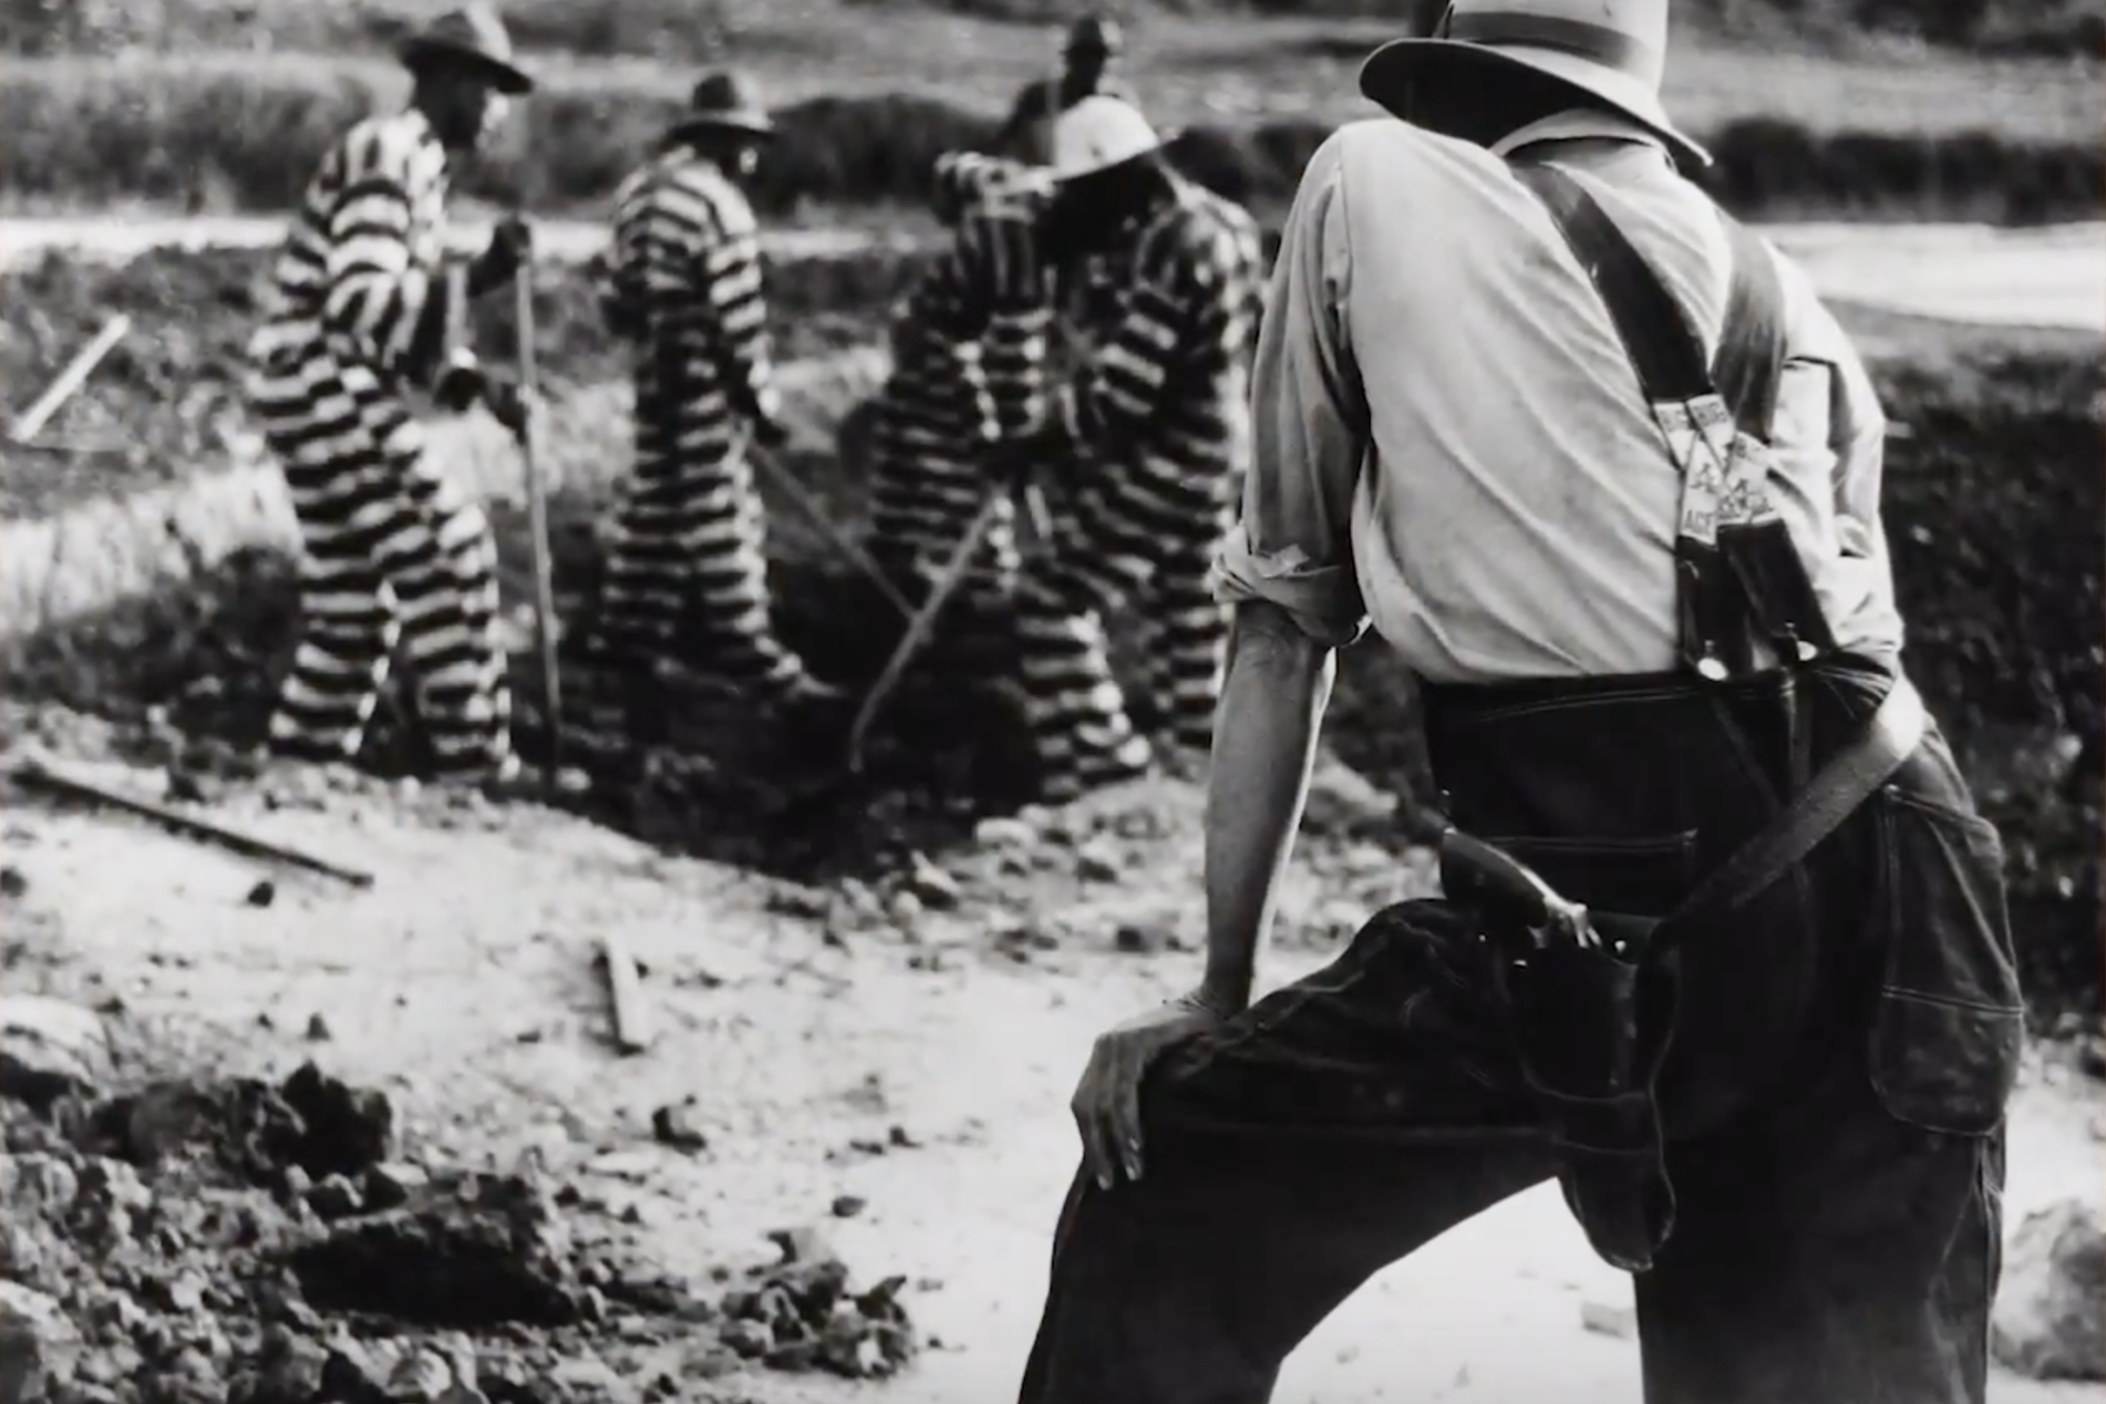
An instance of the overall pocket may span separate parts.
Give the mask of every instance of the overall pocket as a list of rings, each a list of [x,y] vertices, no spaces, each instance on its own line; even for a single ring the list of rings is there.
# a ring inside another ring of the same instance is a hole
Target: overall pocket
[[[2018,1075],[2024,1040],[2024,1010],[2006,904],[2003,845],[1993,824],[1950,802],[1918,793],[1906,778],[1886,786],[1877,798],[1885,872],[1881,915],[1885,922],[1882,979],[1869,1036],[1869,1076],[1879,1100],[1893,1118],[1926,1130],[1964,1136],[1988,1136],[2001,1124]]]

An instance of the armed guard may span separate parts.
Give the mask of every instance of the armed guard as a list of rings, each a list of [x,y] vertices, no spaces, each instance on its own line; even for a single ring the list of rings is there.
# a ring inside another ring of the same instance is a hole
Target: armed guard
[[[1274,271],[1254,377],[1256,456],[1221,581],[1237,612],[1208,783],[1206,967],[1194,990],[1101,1036],[1073,1102],[1086,1160],[1057,1228],[1049,1298],[1020,1396],[1026,1404],[1190,1404],[1267,1399],[1288,1352],[1359,1284],[1470,1216],[1553,1177],[1598,1255],[1632,1274],[1650,1404],[1776,1404],[1789,1400],[1982,1404],[2000,1246],[2005,1117],[2024,1032],[1998,844],[1907,677],[1879,501],[1884,419],[1859,357],[1802,272],[1680,175],[1709,159],[1661,107],[1668,0],[1455,0],[1438,37],[1394,42],[1362,68],[1362,92],[1394,114],[1337,131],[1307,164]],[[1338,648],[1370,628],[1418,676],[1434,780],[1445,797],[1440,897],[1377,913],[1332,967],[1251,1003],[1259,946],[1291,848]]]

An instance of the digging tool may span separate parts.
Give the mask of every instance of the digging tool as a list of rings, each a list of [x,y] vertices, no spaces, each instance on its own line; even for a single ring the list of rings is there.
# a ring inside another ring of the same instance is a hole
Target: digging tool
[[[210,842],[236,853],[320,874],[362,889],[371,887],[375,881],[373,874],[344,867],[140,797],[129,796],[56,769],[47,761],[30,757],[16,765],[13,777],[21,784],[149,819],[176,833]]]
[[[533,260],[530,248],[523,256],[515,281],[519,390],[523,410],[513,427],[522,462],[529,509],[529,531],[535,594],[535,635],[543,682],[544,735],[543,784],[552,794],[561,787],[563,722],[546,487],[532,440],[533,409],[538,399],[533,306]]]
[[[755,452],[754,459],[796,507],[809,524],[866,577],[897,610],[903,619],[911,620],[914,616],[914,608],[871,557],[829,519],[821,505],[789,470],[771,457]]]
[[[117,314],[109,319],[95,338],[78,352],[41,396],[9,426],[8,438],[13,446],[22,448],[43,447],[32,442],[49,421],[84,384],[93,370],[128,331],[132,321],[127,314]]]
[[[934,633],[938,619],[964,581],[999,516],[1007,493],[1000,489],[989,493],[934,585],[927,600],[910,621],[909,627],[862,703],[850,731],[847,765],[849,775],[862,774],[864,748],[870,729],[906,671]]]
[[[642,989],[640,973],[622,938],[609,932],[600,939],[600,962],[609,992],[615,1045],[624,1056],[647,1052],[653,1041],[649,1005]]]

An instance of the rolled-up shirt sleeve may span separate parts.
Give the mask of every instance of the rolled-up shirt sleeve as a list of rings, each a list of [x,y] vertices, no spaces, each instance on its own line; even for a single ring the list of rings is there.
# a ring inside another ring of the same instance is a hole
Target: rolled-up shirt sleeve
[[[1217,556],[1217,597],[1228,603],[1261,600],[1281,607],[1310,638],[1335,647],[1357,640],[1369,621],[1352,554],[1351,513],[1368,440],[1368,415],[1360,375],[1351,349],[1346,304],[1351,259],[1337,135],[1311,157],[1286,222],[1266,299],[1252,378],[1253,453],[1240,519]]]

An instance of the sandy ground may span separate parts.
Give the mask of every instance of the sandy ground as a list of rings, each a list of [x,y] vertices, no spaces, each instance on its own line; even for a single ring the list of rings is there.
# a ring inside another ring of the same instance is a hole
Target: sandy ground
[[[1195,954],[1120,954],[1113,933],[1134,921],[1192,932],[1198,855],[1189,794],[1174,792],[1152,836],[1124,844],[1117,878],[1087,880],[1073,862],[1024,871],[1002,890],[1003,909],[1054,937],[1027,957],[991,937],[1000,913],[974,893],[954,912],[848,922],[829,945],[804,893],[717,866],[671,858],[572,819],[529,808],[448,820],[377,803],[263,812],[237,800],[231,813],[379,875],[367,893],[282,874],[269,909],[245,905],[257,868],[119,818],[16,804],[6,814],[5,862],[22,876],[49,939],[9,976],[10,988],[122,1000],[131,1017],[159,1026],[182,1057],[275,1076],[314,1056],[331,1072],[396,1095],[413,1144],[432,1154],[507,1160],[533,1144],[551,1167],[630,1204],[668,1261],[691,1268],[720,1254],[750,1254],[767,1228],[822,1217],[836,1194],[863,1196],[870,1208],[834,1232],[858,1274],[906,1273],[923,1283],[912,1309],[946,1348],[930,1353],[887,1395],[921,1404],[989,1404],[1012,1391],[1036,1321],[1052,1218],[1074,1158],[1065,1102],[1093,1034],[1191,979]],[[1470,1223],[1380,1278],[1322,1328],[1290,1363],[1281,1404],[1373,1400],[1585,1404],[1638,1397],[1636,1345],[1582,1326],[1583,1303],[1624,1304],[1623,1280],[1592,1257],[1549,1189]],[[2100,1193],[2097,1097],[2035,1076],[2017,1112],[2010,1192],[2011,1222],[2050,1198]],[[1332,843],[1322,879],[1304,865],[1287,900],[1283,930],[1303,932],[1424,884],[1424,869]],[[607,1046],[608,1010],[589,961],[596,935],[619,929],[646,967],[659,1032],[651,1052],[625,1061]],[[652,1145],[646,1126],[654,1107],[693,1096],[712,1146],[693,1158]],[[879,1397],[874,1389],[774,1377],[742,1383],[743,1397],[779,1404]],[[1991,1397],[2000,1404],[2106,1401],[2106,1386],[2045,1386],[2000,1376]],[[921,1145],[877,1156],[848,1149],[896,1125]],[[1269,974],[1282,979],[1320,958],[1305,941]],[[327,1020],[329,1042],[305,1037],[313,1015]]]
[[[1767,229],[1782,247],[1803,259],[1823,294],[1901,312],[1991,324],[2106,330],[2106,225],[2074,225],[2008,232],[1980,225],[1818,225],[1776,225]],[[264,247],[281,237],[282,220],[255,217],[127,218],[120,223],[90,218],[10,219],[0,223],[0,269],[60,248],[87,258],[122,260],[152,247]],[[772,255],[783,260],[839,254],[882,242],[914,247],[915,235],[886,236],[855,230],[801,230],[773,233],[767,242]],[[588,221],[544,221],[536,226],[547,256],[576,262],[589,256],[604,240],[604,228]],[[482,230],[464,223],[459,234],[465,244],[479,243]]]

